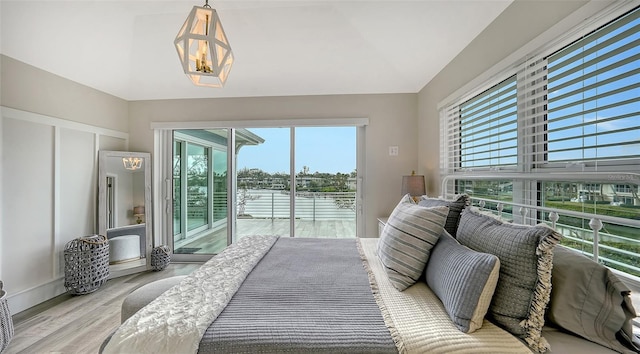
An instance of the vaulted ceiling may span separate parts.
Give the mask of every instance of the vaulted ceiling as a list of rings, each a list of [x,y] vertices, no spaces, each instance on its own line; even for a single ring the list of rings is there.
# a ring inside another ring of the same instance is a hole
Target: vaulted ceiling
[[[235,56],[235,61],[225,88],[217,89],[194,86],[182,71],[173,41],[192,7],[204,5],[204,0],[112,1],[71,0],[17,1],[0,0],[1,53],[39,68],[127,100],[195,98],[378,93],[415,93],[421,89],[510,4],[512,0],[445,0],[441,1],[363,0],[350,1],[322,0],[249,1],[245,0],[211,1],[210,5],[217,10]]]

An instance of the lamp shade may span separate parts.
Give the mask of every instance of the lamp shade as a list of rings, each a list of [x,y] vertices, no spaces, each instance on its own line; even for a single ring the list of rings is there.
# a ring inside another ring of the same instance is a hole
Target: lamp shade
[[[144,215],[145,211],[145,207],[143,206],[137,206],[133,208],[133,214],[137,216],[138,215]]]
[[[402,186],[401,195],[406,195],[407,193],[413,196],[420,196],[425,194],[425,182],[424,175],[417,175],[413,174],[409,176],[403,176],[402,181]]]
[[[133,209],[133,215],[137,218],[136,221],[139,225],[140,224],[143,222],[142,218],[144,215],[145,211],[145,207],[143,206],[135,206]]]
[[[174,41],[184,71],[195,85],[211,87],[222,87],[226,81],[234,60],[232,51],[216,10],[207,5],[202,7],[194,6]]]

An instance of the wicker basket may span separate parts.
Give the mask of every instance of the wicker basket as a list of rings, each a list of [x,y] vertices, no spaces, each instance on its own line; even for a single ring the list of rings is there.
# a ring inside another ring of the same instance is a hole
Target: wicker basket
[[[162,270],[167,267],[170,262],[171,258],[171,251],[167,245],[163,245],[153,248],[151,255],[151,266],[154,271],[158,271]]]
[[[11,314],[8,307],[6,292],[3,289],[2,291],[3,285],[2,281],[0,281],[0,353],[4,351],[8,346],[14,334],[14,329]]]
[[[92,235],[75,239],[67,243],[64,250],[65,266],[65,279],[64,286],[71,294],[87,294],[93,292],[106,282],[109,276],[109,244],[106,236],[98,235]]]

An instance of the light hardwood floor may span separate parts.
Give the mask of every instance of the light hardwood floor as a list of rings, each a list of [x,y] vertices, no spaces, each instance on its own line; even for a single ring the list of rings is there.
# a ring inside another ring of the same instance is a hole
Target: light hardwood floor
[[[103,341],[120,323],[120,309],[123,299],[133,290],[152,281],[176,275],[187,275],[197,268],[201,264],[184,264],[172,263],[164,270],[157,272],[150,271],[108,280],[103,286],[93,293],[85,295],[72,295],[64,294],[27,310],[13,315],[15,335],[7,349],[3,354],[18,353],[98,353],[99,348]]]
[[[96,353],[103,341],[120,323],[120,309],[123,299],[133,290],[152,281],[172,276],[189,274],[201,264],[171,263],[167,268],[159,272],[150,271],[109,280],[94,293],[76,296],[64,294],[13,316],[15,335],[4,354],[23,353]],[[304,221],[296,220],[296,228],[295,232],[298,237],[335,237],[339,235],[355,238],[355,221]],[[238,223],[238,235],[261,234],[288,234],[289,220],[271,220],[249,219]],[[226,231],[198,239],[183,246],[199,249],[195,253],[215,254],[226,247]]]

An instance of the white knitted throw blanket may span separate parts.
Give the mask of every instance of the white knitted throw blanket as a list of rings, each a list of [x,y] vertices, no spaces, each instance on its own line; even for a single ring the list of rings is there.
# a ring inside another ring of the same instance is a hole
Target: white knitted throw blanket
[[[277,240],[277,236],[248,236],[241,239],[207,262],[177,285],[168,290],[135,314],[119,327],[103,350],[104,354],[117,353],[196,353],[201,338],[208,327],[222,311],[251,271]]]

